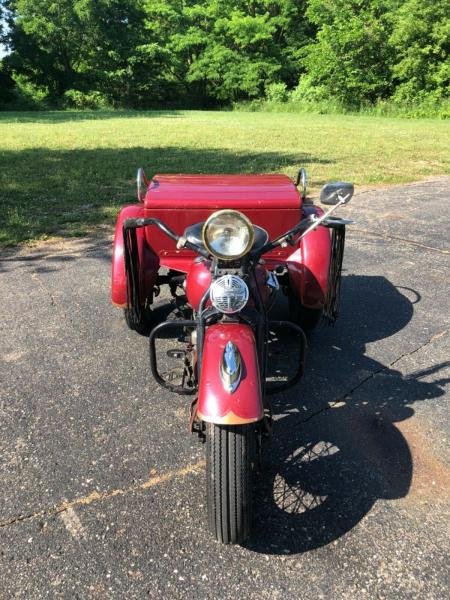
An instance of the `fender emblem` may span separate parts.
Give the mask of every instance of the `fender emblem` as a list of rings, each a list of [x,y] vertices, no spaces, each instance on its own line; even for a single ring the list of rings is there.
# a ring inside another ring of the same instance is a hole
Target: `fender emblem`
[[[230,340],[225,347],[219,371],[223,386],[227,392],[232,393],[236,390],[240,382],[242,373],[242,366],[241,357],[238,349]]]

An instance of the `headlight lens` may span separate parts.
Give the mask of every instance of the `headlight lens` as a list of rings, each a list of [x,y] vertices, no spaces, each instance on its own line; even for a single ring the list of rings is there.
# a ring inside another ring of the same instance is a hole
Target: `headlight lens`
[[[205,246],[210,253],[216,257],[223,260],[231,260],[239,258],[247,254],[253,245],[254,237],[254,229],[252,224],[247,217],[238,211],[230,210],[222,210],[214,213],[208,218],[203,227],[203,241]]]

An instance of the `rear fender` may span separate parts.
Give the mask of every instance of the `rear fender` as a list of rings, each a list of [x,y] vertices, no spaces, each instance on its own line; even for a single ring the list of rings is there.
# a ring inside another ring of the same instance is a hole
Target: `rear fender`
[[[255,338],[252,328],[245,324],[237,323],[235,324],[216,324],[207,328],[204,341],[200,374],[197,416],[203,421],[218,424],[231,424],[236,425],[255,422],[263,419],[263,408],[260,378]],[[242,374],[238,387],[232,392],[227,391],[221,379],[220,370],[225,349],[228,342],[232,342],[238,349],[241,361]]]
[[[119,307],[127,308],[127,285],[124,256],[123,223],[125,219],[144,217],[144,210],[142,205],[131,205],[123,208],[120,212],[116,224],[113,246],[112,269],[111,296],[112,303]],[[159,266],[159,259],[147,243],[144,230],[146,228],[136,228],[140,268],[140,298],[142,305],[149,296],[150,296],[157,277]]]

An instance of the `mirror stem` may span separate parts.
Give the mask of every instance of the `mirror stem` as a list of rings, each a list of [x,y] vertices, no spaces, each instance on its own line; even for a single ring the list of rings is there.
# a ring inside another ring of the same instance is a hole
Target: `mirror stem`
[[[315,229],[332,213],[340,206],[346,203],[348,196],[345,197],[339,196],[339,202],[334,205],[326,212],[320,217],[314,220],[314,221],[304,232],[299,238],[298,241],[304,238],[307,234]]]

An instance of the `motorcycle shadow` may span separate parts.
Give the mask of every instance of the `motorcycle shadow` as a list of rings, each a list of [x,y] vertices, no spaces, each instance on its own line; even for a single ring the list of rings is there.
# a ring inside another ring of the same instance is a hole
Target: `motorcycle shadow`
[[[415,413],[410,405],[417,401],[434,398],[443,395],[442,382],[424,383],[419,378],[441,369],[442,365],[405,377],[400,373],[364,355],[366,343],[386,338],[401,330],[412,318],[415,304],[421,296],[412,290],[407,290],[408,297],[383,277],[349,276],[343,278],[342,293],[343,309],[339,324],[334,328],[320,330],[313,340],[304,380],[289,393],[273,397],[273,407],[276,418],[272,442],[263,452],[263,476],[257,478],[254,502],[254,529],[245,547],[254,551],[269,554],[295,554],[323,546],[347,533],[370,511],[377,499],[394,499],[406,496],[411,485],[413,466],[410,448],[406,440],[394,423],[408,418]],[[372,374],[362,386],[348,384],[353,371]],[[354,389],[349,395],[343,390]],[[330,405],[326,400],[338,400]]]

